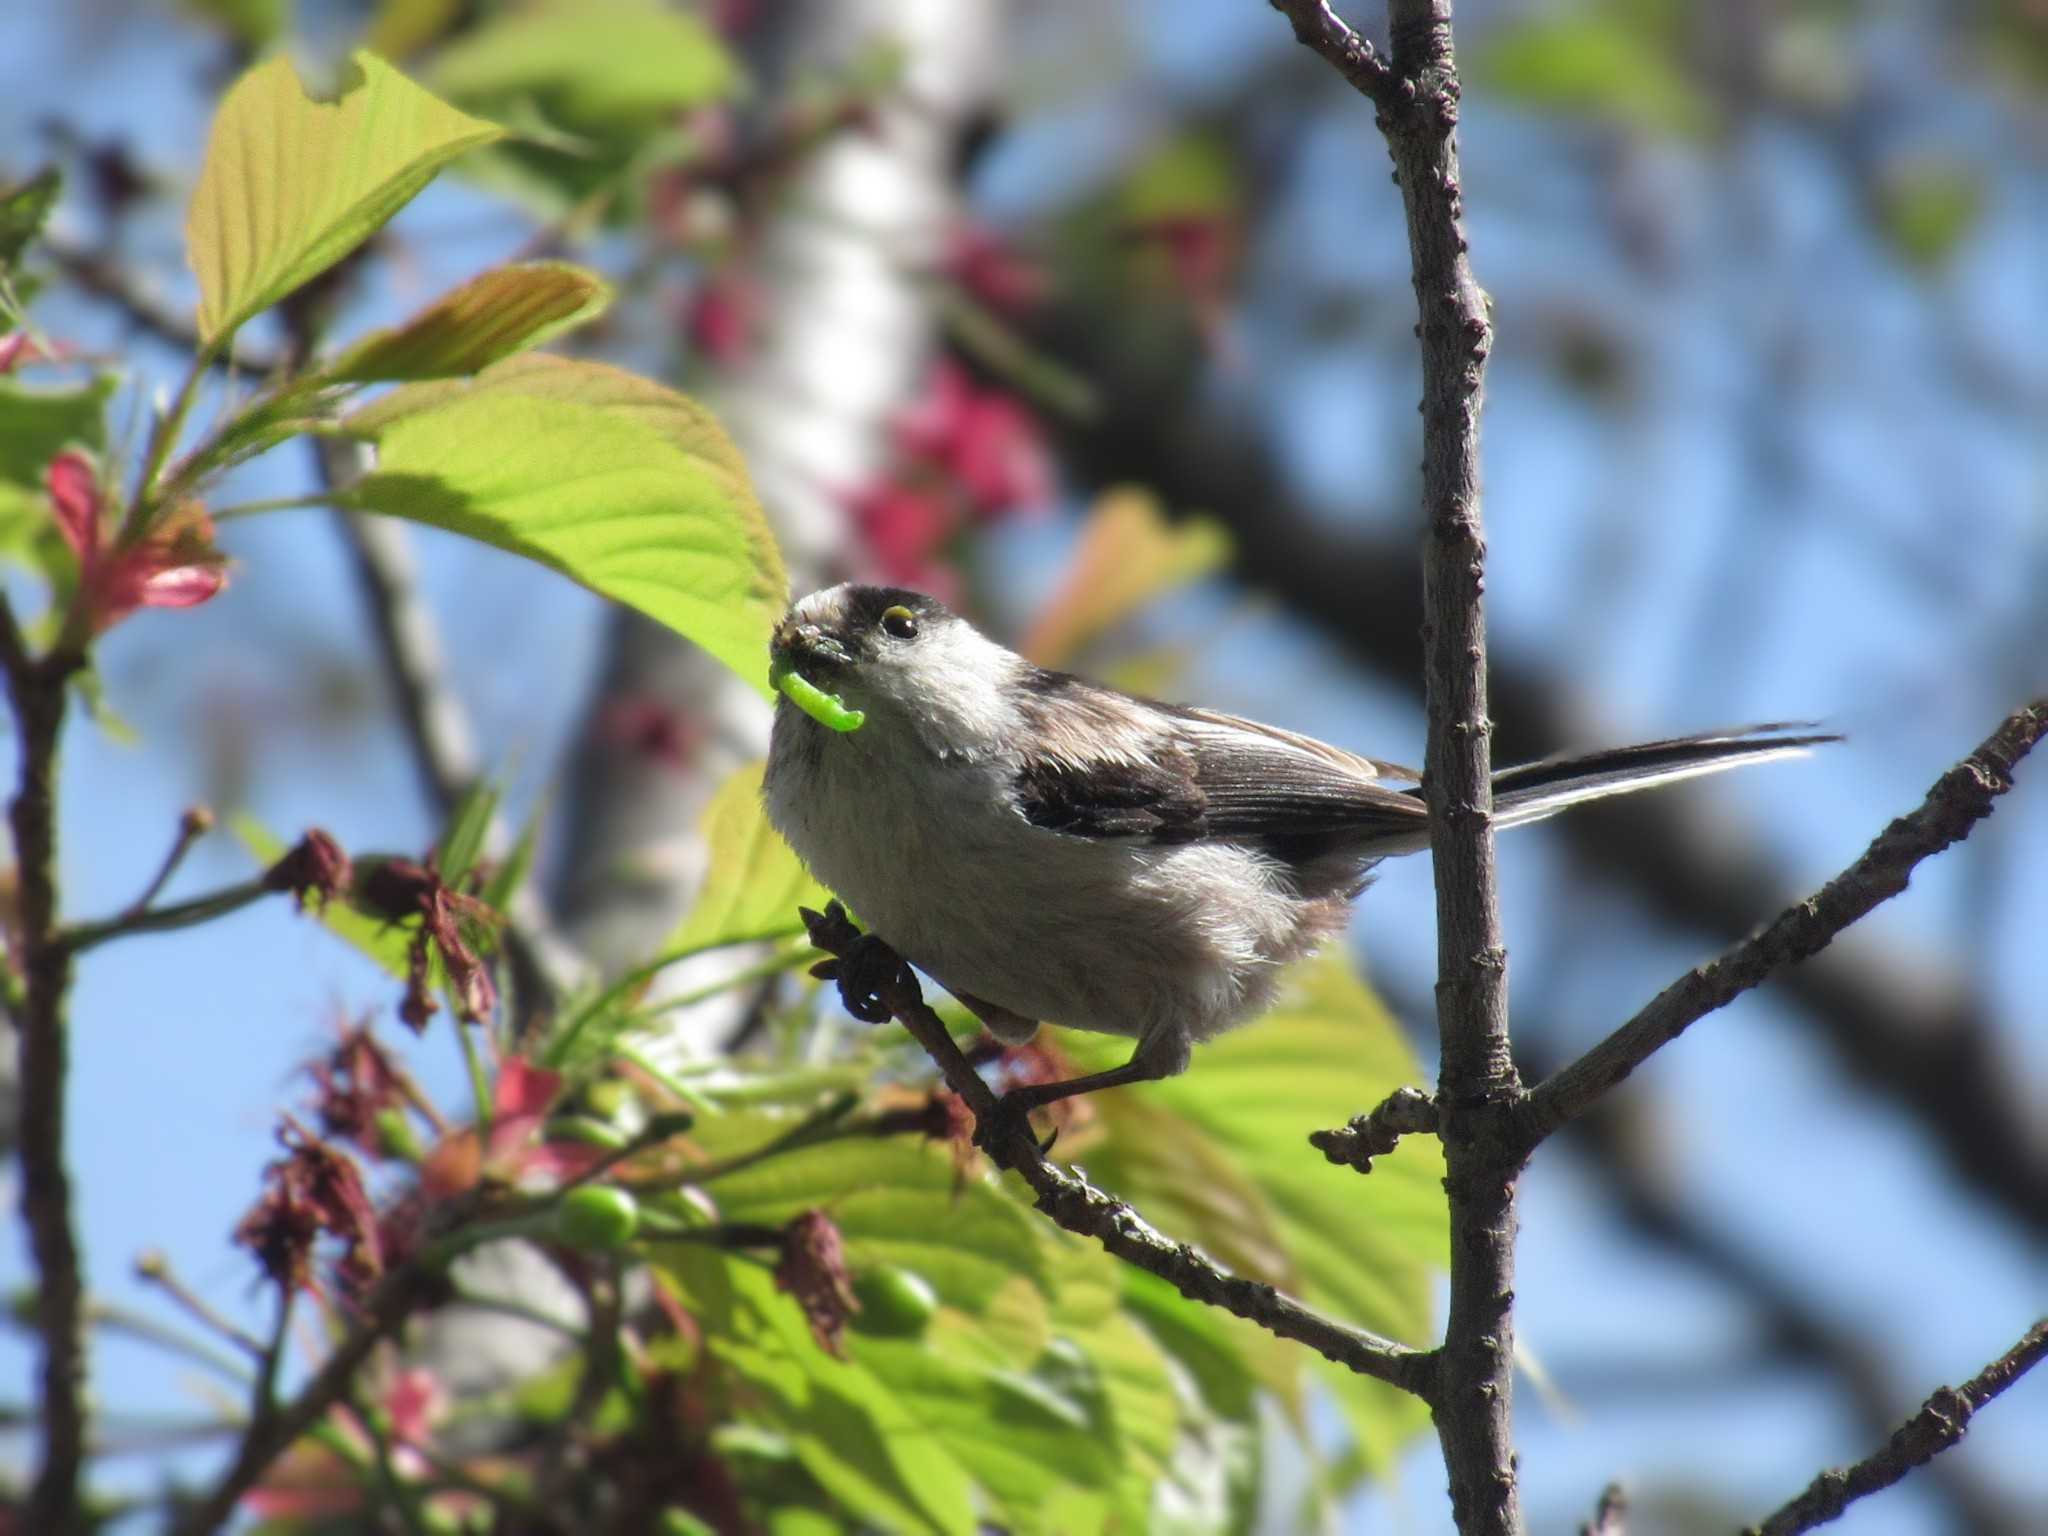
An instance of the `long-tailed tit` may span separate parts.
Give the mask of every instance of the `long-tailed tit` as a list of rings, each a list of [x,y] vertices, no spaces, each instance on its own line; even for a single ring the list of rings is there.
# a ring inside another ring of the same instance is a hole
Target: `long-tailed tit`
[[[1011,1088],[1003,1107],[1014,1114],[1080,1092],[1173,1075],[1187,1067],[1193,1045],[1255,1016],[1268,1005],[1284,967],[1336,934],[1377,861],[1428,848],[1427,814],[1415,773],[1235,715],[1155,702],[1036,666],[988,638],[932,598],[910,590],[843,584],[797,602],[774,634],[770,671],[781,687],[764,790],[769,818],[821,881],[841,895],[876,935],[954,994],[1003,1042],[1028,1041],[1041,1020],[1137,1040],[1128,1065],[1062,1082]],[[1506,769],[1493,778],[1495,826],[1519,826],[1588,800],[1797,754],[1834,737],[1766,727],[1662,741]]]

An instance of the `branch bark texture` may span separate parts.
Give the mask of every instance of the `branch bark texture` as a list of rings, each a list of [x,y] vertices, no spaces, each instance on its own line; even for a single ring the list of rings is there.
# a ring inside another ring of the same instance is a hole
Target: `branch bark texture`
[[[1096,1240],[1110,1253],[1172,1284],[1185,1297],[1226,1310],[1280,1336],[1306,1345],[1337,1364],[1428,1398],[1435,1387],[1435,1355],[1326,1318],[1266,1284],[1231,1275],[1190,1245],[1173,1241],[1144,1221],[1129,1205],[1098,1190],[1077,1172],[1053,1166],[1022,1121],[999,1113],[999,1101],[925,1001],[915,975],[886,945],[854,928],[836,902],[823,914],[805,913],[813,944],[840,959],[835,974],[850,1011],[866,1019],[896,1018],[917,1039],[938,1066],[948,1087],[974,1111],[980,1144],[997,1166],[1015,1172],[1033,1191],[1036,1207],[1065,1229]]]
[[[1775,970],[1818,952],[1845,928],[1905,889],[1915,866],[1963,839],[2011,787],[2017,764],[2048,731],[2048,697],[2017,709],[1974,751],[1937,780],[1918,809],[1892,822],[1857,860],[1813,896],[1787,910],[1747,940],[1679,979],[1579,1060],[1546,1079],[1530,1096],[1525,1116],[1526,1134],[1531,1146],[1586,1109],[1692,1023],[1759,983]]]
[[[0,598],[0,663],[4,665],[18,740],[19,778],[9,812],[18,868],[18,915],[25,998],[19,1018],[21,1208],[36,1269],[35,1325],[42,1347],[39,1387],[43,1450],[26,1512],[26,1529],[65,1536],[82,1526],[79,1487],[86,1437],[85,1402],[84,1282],[65,1153],[68,1046],[66,1010],[73,956],[60,931],[57,878],[57,758],[70,678],[80,661],[66,650],[32,657],[12,613]]]
[[[1512,1440],[1513,1292],[1516,1182],[1523,1158],[1511,1131],[1523,1092],[1509,1049],[1505,944],[1500,924],[1491,819],[1491,761],[1483,603],[1485,545],[1480,508],[1479,417],[1491,330],[1486,300],[1472,273],[1463,229],[1457,136],[1459,97],[1449,0],[1390,0],[1392,68],[1320,0],[1273,0],[1305,42],[1375,103],[1403,197],[1419,320],[1423,380],[1424,664],[1428,727],[1424,774],[1437,902],[1441,1067],[1437,1099],[1451,1226],[1450,1299],[1433,1408],[1449,1476],[1454,1520],[1467,1536],[1509,1536],[1522,1528]]]
[[[1939,1387],[1914,1416],[1899,1427],[1884,1447],[1849,1468],[1823,1472],[1798,1496],[1744,1536],[1794,1536],[1838,1518],[1851,1502],[1890,1486],[1962,1439],[1974,1414],[2048,1356],[2048,1317],[2037,1322],[2012,1348],[1959,1388]]]

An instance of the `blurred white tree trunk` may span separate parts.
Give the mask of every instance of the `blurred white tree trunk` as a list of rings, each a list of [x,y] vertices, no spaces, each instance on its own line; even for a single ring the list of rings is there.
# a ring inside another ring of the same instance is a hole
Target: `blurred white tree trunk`
[[[758,280],[763,318],[754,350],[720,379],[710,401],[741,447],[799,593],[834,578],[846,564],[843,498],[883,467],[888,423],[918,384],[936,339],[936,320],[918,276],[937,260],[956,211],[955,146],[991,90],[1004,0],[787,0],[767,9],[752,67],[768,112],[794,82],[835,79],[879,44],[899,49],[903,74],[861,126],[841,131],[805,159],[770,213],[749,271]],[[719,664],[665,631],[621,611],[573,769],[556,906],[563,934],[603,973],[614,974],[655,954],[702,882],[706,858],[694,831],[707,799],[730,772],[766,751],[769,709]],[[542,1367],[565,1350],[559,1333],[493,1313],[453,1307],[432,1316],[418,1355],[459,1393],[487,1392]],[[525,1243],[498,1243],[465,1260],[463,1283],[473,1292],[511,1296],[580,1326],[584,1302],[545,1257]],[[683,727],[685,763],[634,748],[603,727],[625,707],[637,715],[656,708]],[[738,1003],[680,1012],[660,1054],[685,1056],[713,1050],[734,1021]],[[729,952],[671,970],[662,986],[682,991],[745,962]]]
[[[918,276],[936,262],[958,207],[953,165],[960,136],[992,91],[1004,0],[805,0],[765,8],[763,47],[751,62],[771,104],[795,81],[837,78],[881,44],[900,50],[902,74],[865,124],[841,131],[803,162],[770,215],[749,268],[758,281],[763,320],[754,350],[717,382],[711,402],[738,441],[785,554],[797,594],[836,578],[846,566],[844,498],[881,469],[889,420],[916,387],[935,340],[936,320]],[[563,929],[604,971],[614,972],[651,955],[682,914],[704,874],[693,828],[708,796],[732,769],[764,753],[769,715],[761,701],[703,655],[643,621],[621,614],[573,775],[558,903]],[[618,704],[661,707],[684,725],[693,756],[687,769],[617,746],[598,725]],[[699,985],[702,975],[670,979],[677,988]]]

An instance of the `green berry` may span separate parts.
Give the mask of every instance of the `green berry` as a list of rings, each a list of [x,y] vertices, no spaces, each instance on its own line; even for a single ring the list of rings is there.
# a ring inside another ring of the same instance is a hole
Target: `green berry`
[[[570,1247],[592,1250],[616,1250],[631,1240],[639,1228],[639,1210],[635,1197],[623,1190],[607,1185],[587,1185],[571,1191],[557,1204],[554,1214],[555,1237]]]
[[[911,1338],[922,1336],[938,1308],[938,1299],[930,1284],[914,1272],[889,1265],[867,1270],[855,1279],[853,1289],[861,1308],[852,1321],[856,1330],[873,1336]]]

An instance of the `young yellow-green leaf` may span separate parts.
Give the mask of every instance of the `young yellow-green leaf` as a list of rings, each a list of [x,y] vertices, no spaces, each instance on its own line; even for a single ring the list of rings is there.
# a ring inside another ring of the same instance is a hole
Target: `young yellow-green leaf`
[[[559,261],[512,264],[484,272],[446,294],[401,326],[367,335],[322,371],[325,378],[345,382],[403,382],[469,376],[500,360],[536,346],[601,314],[611,304],[612,290],[603,279],[585,269]]]
[[[502,136],[502,129],[450,107],[371,54],[359,51],[345,68],[339,91],[328,99],[310,95],[287,58],[275,57],[246,74],[230,89],[215,119],[187,223],[188,255],[201,287],[199,327],[203,341],[214,343],[342,258],[388,220],[453,157]]]
[[[665,952],[706,949],[734,943],[777,938],[801,932],[798,906],[821,909],[828,897],[765,818],[761,798],[763,764],[756,762],[734,772],[714,795],[699,824],[709,859],[705,884],[679,928],[664,947]]]
[[[1153,494],[1136,487],[1116,487],[1102,494],[1092,509],[1058,592],[1039,613],[1020,649],[1040,665],[1060,666],[1085,644],[1157,596],[1218,570],[1229,560],[1231,547],[1228,532],[1212,520],[1200,517],[1169,524]]]
[[[541,98],[557,111],[566,126],[646,125],[663,116],[732,95],[741,81],[738,66],[712,29],[700,17],[655,0],[540,0],[499,12],[443,51],[433,71],[434,85],[454,98],[495,105],[509,97]]]
[[[737,451],[707,410],[659,384],[604,365],[529,353],[491,366],[470,382],[440,381],[403,386],[349,418],[349,429],[376,441],[379,463],[345,497],[356,507],[440,526],[541,562],[677,631],[730,667],[765,696],[767,642],[787,602],[787,577]]]

